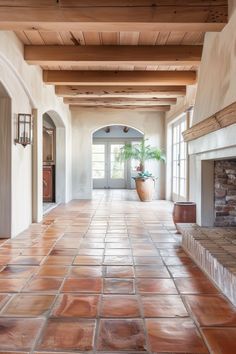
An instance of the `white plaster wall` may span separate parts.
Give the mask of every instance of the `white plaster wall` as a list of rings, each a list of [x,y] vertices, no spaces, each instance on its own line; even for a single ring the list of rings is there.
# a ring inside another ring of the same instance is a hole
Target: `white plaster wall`
[[[37,161],[37,170],[34,175],[34,187],[37,197],[37,211],[34,217],[35,221],[40,221],[42,217],[42,117],[44,112],[51,111],[55,111],[61,118],[66,128],[66,200],[71,200],[71,170],[70,166],[71,152],[71,115],[68,106],[64,105],[63,101],[54,94],[54,87],[45,85],[42,81],[42,74],[41,69],[35,66],[30,66],[23,60],[23,46],[14,33],[0,31],[0,80],[9,94],[12,100],[12,133],[13,137],[12,142],[12,211],[12,236],[14,236],[28,227],[32,220],[32,205],[33,201],[32,184],[32,147],[28,146],[24,149],[22,146],[14,144],[16,118],[18,113],[31,113],[33,108],[37,110],[37,120],[35,120],[36,128],[35,147],[37,151],[34,157]]]
[[[236,0],[229,0],[229,12],[230,18],[229,22],[225,27],[221,33],[208,33],[205,37],[204,46],[200,70],[196,100],[193,121],[193,125],[202,120],[208,117],[232,103],[236,101],[236,21]]]
[[[109,125],[124,125],[132,127],[139,130],[145,134],[145,137],[149,139],[151,145],[160,147],[164,147],[165,139],[164,114],[155,112],[143,112],[123,110],[76,109],[74,108],[72,112],[72,142],[73,146],[72,161],[72,181],[73,199],[87,199],[91,198],[92,186],[92,179],[91,172],[92,168],[91,163],[91,153],[92,133],[102,127]],[[165,165],[162,163],[151,162],[145,167],[158,177],[157,188],[157,196],[159,199],[163,199],[165,194],[164,190],[165,174]]]
[[[236,4],[236,0],[229,0],[229,22],[221,33],[208,33],[205,37],[203,53],[200,69],[196,99],[192,124],[193,125],[207,118],[227,106],[236,101]],[[199,225],[204,225],[208,226],[212,224],[213,200],[213,175],[209,167],[214,159],[236,157],[236,125],[231,126],[214,132],[194,140],[189,143],[189,151],[191,164],[190,173],[190,199],[197,202],[197,220]]]

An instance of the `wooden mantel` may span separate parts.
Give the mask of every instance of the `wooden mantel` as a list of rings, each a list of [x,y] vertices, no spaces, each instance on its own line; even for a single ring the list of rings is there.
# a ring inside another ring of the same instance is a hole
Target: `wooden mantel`
[[[210,133],[226,127],[236,123],[236,102],[235,102],[221,110],[215,114],[209,117],[193,126],[189,129],[183,132],[184,141],[187,142],[194,140]]]

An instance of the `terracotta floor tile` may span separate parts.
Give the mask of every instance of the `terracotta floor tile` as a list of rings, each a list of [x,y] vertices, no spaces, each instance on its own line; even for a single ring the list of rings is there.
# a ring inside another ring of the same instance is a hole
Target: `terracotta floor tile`
[[[51,256],[75,256],[77,253],[78,252],[77,248],[73,248],[61,249],[54,248],[50,253]]]
[[[74,256],[49,256],[44,260],[43,264],[46,265],[71,265],[74,259]]]
[[[107,277],[116,278],[130,278],[134,277],[134,268],[131,266],[106,266],[105,276]]]
[[[10,350],[12,351],[5,350],[4,351],[0,351],[1,354],[30,354],[30,352],[28,351],[14,351]]]
[[[175,283],[178,289],[181,294],[215,294],[219,293],[219,291],[207,277],[203,277],[197,278],[191,277],[193,278],[175,278]]]
[[[51,277],[51,278],[38,277],[33,279],[28,283],[27,283],[23,290],[23,292],[37,292],[54,293],[58,291],[62,283],[63,278],[55,278]]]
[[[200,334],[194,324],[192,320],[188,318],[180,319],[173,318],[171,319],[147,319],[146,321],[147,331],[152,352],[161,353],[196,353],[200,354],[205,353],[209,353]]]
[[[167,243],[175,243],[176,241],[175,237],[168,234],[164,234],[162,235],[163,234],[156,235],[152,234],[154,235],[151,235],[152,240],[155,242],[162,243],[160,242]]]
[[[86,249],[95,250],[99,249],[104,250],[105,248],[105,243],[103,242],[91,242],[86,238],[85,238],[83,243],[80,244],[80,250]]]
[[[152,265],[157,264],[162,265],[163,263],[162,259],[160,258],[162,257],[146,257],[136,256],[138,257],[134,257],[134,264],[137,265],[146,265],[150,264]]]
[[[17,266],[7,265],[0,273],[0,278],[28,278],[37,271],[38,267],[34,266]]]
[[[188,307],[199,325],[200,326],[227,326],[236,327],[236,308],[232,305],[230,303],[226,298],[222,296],[212,295],[186,295],[185,298]]]
[[[10,296],[6,294],[0,294],[0,309],[3,307],[10,298]]]
[[[197,267],[181,247],[181,235],[177,235],[171,214],[171,203],[157,200],[150,203],[139,203],[135,191],[112,190],[105,192],[100,190],[94,192],[95,198],[91,200],[74,200],[67,204],[62,204],[46,215],[42,223],[33,225],[13,239],[0,241],[0,319],[4,324],[8,321],[6,330],[0,325],[0,354],[72,354],[86,352],[133,353],[203,354],[208,352],[194,322],[206,333],[211,354],[234,354],[235,309],[219,295],[220,293],[201,270]],[[28,325],[33,316],[48,321],[47,328],[36,327]],[[150,340],[147,341],[146,322]]]
[[[138,351],[146,351],[146,344],[144,331],[143,324],[142,320],[131,320],[101,320],[99,325],[98,340],[97,349],[100,351],[126,351],[128,350],[137,352]]]
[[[103,268],[100,266],[73,266],[70,271],[69,277],[75,277],[88,278],[93,277],[97,278],[102,277],[103,272]]]
[[[3,292],[19,292],[23,287],[27,281],[27,279],[23,278],[11,278],[9,279],[0,279],[0,291]]]
[[[22,319],[4,318],[0,318],[0,345],[1,351],[14,350],[31,350],[44,323],[44,319]]]
[[[106,265],[132,265],[133,263],[132,257],[128,256],[106,256],[105,255],[103,264]]]
[[[19,264],[20,265],[39,265],[42,261],[44,258],[44,256],[18,256],[18,257],[11,258],[13,259],[7,264],[15,265]]]
[[[14,255],[12,258],[12,256],[4,255],[2,256],[0,256],[0,265],[5,265],[9,264],[9,263],[12,259],[13,257],[14,259]]]
[[[129,240],[130,239],[126,236],[124,237],[120,237],[108,236],[106,234],[105,242],[110,243],[119,243],[128,242]]]
[[[78,255],[93,256],[103,256],[104,252],[104,249],[92,249],[88,248],[90,249],[81,249],[78,251]]]
[[[42,338],[41,339],[37,346],[37,350],[51,350],[58,351],[69,350],[84,351],[88,351],[93,349],[94,336],[95,326],[95,321],[91,320],[72,321],[61,319],[49,319],[44,329]]]
[[[172,276],[177,278],[178,277],[191,277],[195,278],[202,277],[206,277],[204,273],[195,265],[194,266],[188,265],[184,265],[180,266],[168,266],[168,268]]]
[[[23,256],[45,256],[49,253],[50,249],[51,248],[29,248],[27,249],[23,249],[21,253],[19,253]]]
[[[60,295],[53,310],[52,315],[56,317],[70,317],[95,318],[97,315],[99,296],[97,295],[82,295],[68,294]]]
[[[106,250],[111,249],[130,249],[130,244],[127,240],[127,242],[123,242],[113,243],[115,242],[111,243],[111,242],[106,243]]]
[[[37,316],[46,315],[50,308],[53,303],[55,296],[51,295],[30,295],[20,294],[15,296],[14,296],[8,304],[4,309],[5,310],[1,313],[5,316],[26,317],[33,317]]]
[[[110,295],[112,296],[105,295],[107,296],[103,296],[102,300],[100,313],[101,317],[133,317],[141,317],[141,315],[138,302],[136,296],[132,295],[125,296],[123,295]]]
[[[156,249],[152,250],[148,250],[144,249],[140,248],[142,249],[134,249],[133,252],[133,256],[143,256],[154,257],[159,255],[158,251]]]
[[[180,296],[178,295],[145,295],[141,296],[141,301],[143,309],[144,315],[146,317],[184,317],[188,316],[188,313],[186,309]]]
[[[188,265],[193,265],[194,267],[195,263],[194,263],[191,258],[186,255],[182,256],[174,256],[162,257],[163,261],[164,261],[165,265],[169,266],[174,265],[183,265],[187,264]]]
[[[142,293],[147,293],[166,294],[177,294],[177,290],[174,283],[172,279],[168,279],[146,278],[140,278],[136,280],[137,287],[139,292]]]
[[[69,278],[65,280],[62,290],[62,292],[77,292],[96,293],[100,293],[102,290],[102,279],[100,278]]]
[[[108,256],[131,256],[132,254],[131,250],[129,249],[116,249],[112,248],[114,249],[106,249],[105,251],[105,255]]]
[[[63,266],[47,265],[43,265],[39,267],[38,268],[37,276],[46,277],[61,277],[65,276],[68,272],[69,267],[67,266]]]
[[[186,256],[186,254],[183,249],[182,247],[178,247],[180,248],[170,249],[160,249],[159,251],[161,256],[167,257],[170,256]]]
[[[162,249],[178,249],[180,246],[180,242],[154,242],[155,245],[158,249],[160,253],[161,248]]]
[[[212,354],[231,354],[235,353],[235,348],[236,328],[228,328],[220,327],[218,328],[203,328],[202,331],[204,337],[210,349]]]
[[[75,259],[73,263],[73,265],[101,265],[103,261],[103,257],[101,256],[84,256],[80,255],[80,256],[75,257]]]
[[[137,266],[135,267],[135,271],[136,277],[145,278],[170,278],[170,275],[167,269],[164,265],[146,265],[142,266]]]
[[[116,279],[111,278],[107,278],[105,279],[104,280],[104,293],[123,294],[133,294],[135,290],[134,289],[134,281],[131,279],[120,279],[122,278]]]

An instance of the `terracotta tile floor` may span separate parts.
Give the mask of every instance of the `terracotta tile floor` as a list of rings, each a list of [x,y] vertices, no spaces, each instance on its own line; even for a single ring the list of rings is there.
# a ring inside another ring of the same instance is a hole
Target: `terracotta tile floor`
[[[181,247],[181,236],[175,233],[175,229],[171,219],[171,203],[163,201],[144,203],[137,201],[135,192],[115,191],[97,191],[92,201],[73,201],[66,205],[59,206],[50,212],[41,224],[35,224],[14,239],[0,241],[0,353],[71,353],[97,352],[118,353],[143,353],[234,354],[236,350],[236,310],[186,254]]]

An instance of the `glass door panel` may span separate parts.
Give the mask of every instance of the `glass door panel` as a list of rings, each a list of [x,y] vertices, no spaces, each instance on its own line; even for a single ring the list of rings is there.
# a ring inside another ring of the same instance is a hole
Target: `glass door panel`
[[[96,188],[103,188],[105,187],[107,183],[106,170],[106,143],[94,143],[92,146],[92,169],[93,187]]]
[[[126,179],[127,175],[126,168],[126,162],[123,162],[117,161],[117,157],[120,151],[120,148],[124,147],[124,142],[123,144],[119,143],[110,143],[108,148],[110,161],[109,162],[108,167],[109,173],[108,184],[110,188],[126,188]]]
[[[98,189],[108,188],[113,188],[122,189],[127,188],[127,163],[117,161],[117,156],[119,152],[121,147],[123,147],[125,143],[114,143],[110,141],[100,141],[98,142],[94,142],[92,146],[92,168],[93,188]]]
[[[184,142],[182,134],[187,128],[187,119],[186,114],[174,124],[173,123],[172,130],[172,199],[175,201],[185,201],[187,198],[187,144]]]

